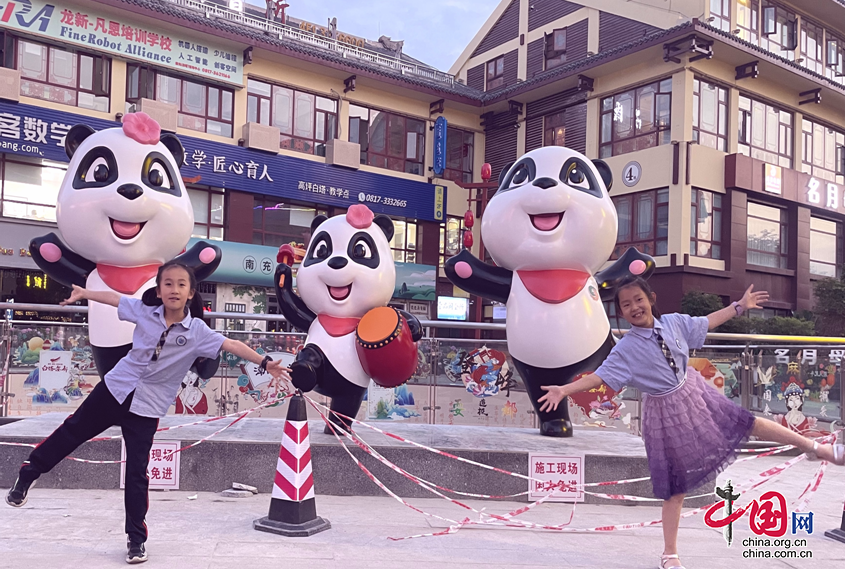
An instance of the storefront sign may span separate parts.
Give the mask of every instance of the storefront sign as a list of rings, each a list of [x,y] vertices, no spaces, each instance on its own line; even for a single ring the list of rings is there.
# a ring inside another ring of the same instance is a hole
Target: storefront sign
[[[199,43],[178,34],[174,34],[121,17],[114,19],[82,7],[75,8],[65,3],[47,3],[42,0],[19,0],[6,3],[0,18],[0,25],[29,33],[34,34],[126,58],[171,69],[189,72],[209,78],[243,86],[242,55],[203,42]]]
[[[45,389],[49,392],[63,389],[68,384],[71,374],[71,363],[73,355],[72,351],[61,351],[43,350],[43,346],[39,356],[38,383],[40,387]]]
[[[776,165],[766,164],[764,166],[764,188],[766,192],[781,195],[783,190],[783,178],[782,167]]]
[[[366,42],[364,38],[354,36],[341,32],[337,32],[336,25],[336,19],[332,19],[327,27],[294,18],[289,17],[286,22],[290,25],[298,26],[301,30],[309,32],[329,38],[334,38],[338,41],[355,47],[364,48]]]
[[[364,203],[375,212],[420,220],[443,221],[447,199],[445,187],[366,171],[356,171],[286,155],[273,155],[237,146],[182,135],[178,136],[186,151],[186,163],[180,170],[186,182],[347,208],[355,203]],[[0,102],[0,152],[45,158],[59,162],[68,162],[64,147],[64,137],[73,125],[84,123],[98,130],[114,127],[119,123],[29,105]]]
[[[828,209],[839,210],[841,206],[845,206],[845,198],[842,187],[834,183],[817,179],[813,177],[809,179],[807,186],[806,199],[807,203],[817,206],[822,206]]]
[[[442,176],[446,166],[447,142],[447,121],[444,116],[439,116],[435,122],[434,129],[434,154],[433,171],[436,176]]]

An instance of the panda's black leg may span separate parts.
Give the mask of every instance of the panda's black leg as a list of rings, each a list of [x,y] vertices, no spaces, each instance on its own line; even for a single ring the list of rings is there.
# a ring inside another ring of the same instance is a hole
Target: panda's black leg
[[[132,347],[132,343],[115,347],[104,347],[92,346],[92,352],[97,370],[101,380],[104,380],[107,373],[111,371],[122,358],[128,354]]]
[[[332,396],[330,420],[340,427],[348,432],[351,432],[352,419],[356,417],[368,389],[349,383],[349,386],[343,394],[335,394]],[[327,425],[324,432],[328,434],[333,434],[331,428]],[[334,412],[340,413],[345,416],[337,416]]]
[[[302,392],[308,392],[314,389],[320,379],[323,365],[327,362],[323,353],[316,345],[308,344],[297,354],[294,361],[291,365],[291,379],[294,386]]]
[[[569,417],[568,398],[559,403],[557,410],[542,412],[537,400],[547,392],[539,387],[549,385],[560,385],[567,384],[572,378],[565,374],[568,367],[549,369],[532,366],[514,359],[515,364],[533,404],[536,413],[540,422],[540,431],[542,435],[556,437],[573,437],[573,428]]]

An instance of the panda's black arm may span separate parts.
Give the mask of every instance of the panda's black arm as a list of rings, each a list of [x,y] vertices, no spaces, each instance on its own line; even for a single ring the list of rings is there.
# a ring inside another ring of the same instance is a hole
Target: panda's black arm
[[[411,332],[413,341],[415,342],[419,341],[422,337],[424,332],[422,326],[417,317],[403,310],[398,310],[407,323]]]
[[[96,268],[96,264],[75,253],[65,246],[55,233],[51,233],[44,236],[33,239],[30,244],[30,253],[37,266],[41,269],[51,278],[65,286],[70,287],[74,285],[85,287],[88,274]],[[48,261],[43,255],[53,258],[60,256],[54,261]],[[46,250],[42,254],[42,247]]]
[[[292,275],[291,267],[286,264],[280,264],[276,267],[274,282],[277,298],[282,313],[289,322],[296,328],[307,333],[316,316],[305,304],[302,299],[293,292]]]
[[[204,281],[210,277],[218,267],[222,259],[222,250],[217,246],[204,241],[198,241],[189,249],[176,257],[176,260],[192,269],[198,282]]]
[[[653,258],[646,254],[641,253],[635,247],[630,247],[618,258],[614,264],[599,272],[594,276],[598,284],[601,298],[604,302],[613,300],[619,283],[626,278],[638,275],[640,277],[647,280],[654,272],[656,264]],[[634,261],[642,261],[645,265],[645,270],[637,274],[633,273],[630,267]]]
[[[513,271],[484,263],[474,256],[467,250],[462,250],[459,254],[446,261],[444,269],[448,279],[454,284],[467,292],[502,303],[506,303],[510,294],[513,276]],[[468,264],[471,271],[470,275],[466,277],[461,277],[456,270],[456,266],[462,262]]]

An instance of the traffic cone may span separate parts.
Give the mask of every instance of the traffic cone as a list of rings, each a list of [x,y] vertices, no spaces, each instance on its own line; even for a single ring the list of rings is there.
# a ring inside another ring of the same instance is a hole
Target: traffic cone
[[[284,433],[279,454],[268,516],[255,520],[252,527],[257,530],[293,537],[309,536],[331,528],[329,520],[317,516],[311,461],[311,457],[305,400],[299,393],[291,398],[284,428]]]

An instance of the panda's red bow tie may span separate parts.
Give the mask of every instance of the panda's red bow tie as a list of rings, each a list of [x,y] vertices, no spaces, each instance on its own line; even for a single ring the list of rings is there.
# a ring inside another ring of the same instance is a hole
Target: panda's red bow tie
[[[556,270],[517,270],[518,275],[528,291],[535,297],[547,303],[561,303],[573,297],[582,290],[591,276],[589,273],[577,270],[560,269]]]
[[[160,264],[155,264],[137,267],[129,268],[120,267],[102,264],[97,264],[97,268],[98,274],[105,284],[113,290],[122,294],[129,295],[135,294],[146,282],[156,276]]]
[[[319,314],[317,317],[321,325],[330,336],[335,337],[340,337],[346,335],[355,331],[361,318],[353,317],[336,317],[325,314]]]

